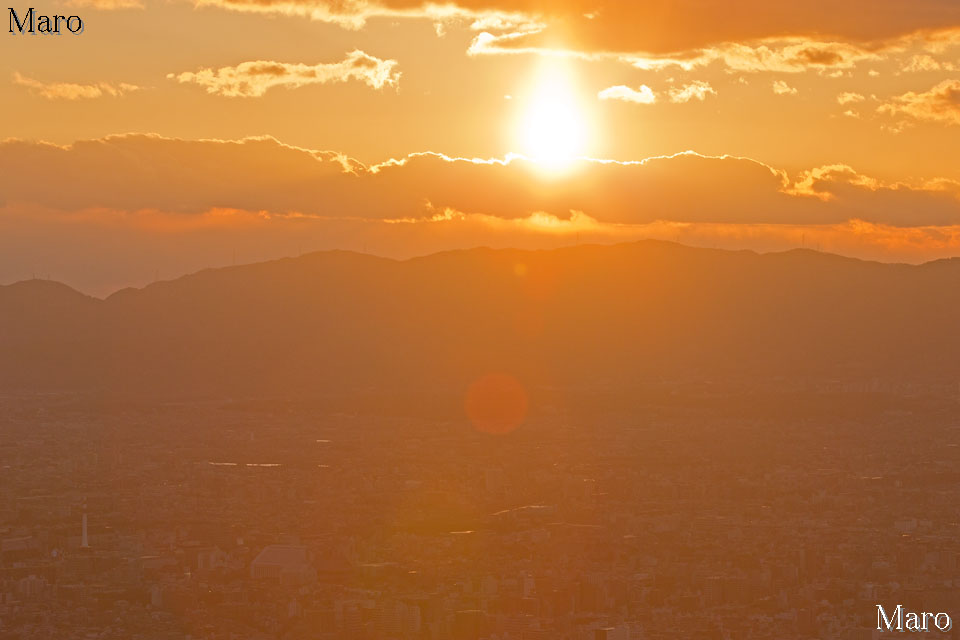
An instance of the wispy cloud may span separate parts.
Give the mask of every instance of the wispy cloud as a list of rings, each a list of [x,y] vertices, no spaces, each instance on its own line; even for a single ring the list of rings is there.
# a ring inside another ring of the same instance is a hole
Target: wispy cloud
[[[642,104],[652,104],[656,102],[658,96],[648,85],[641,85],[637,90],[624,85],[616,85],[604,89],[598,93],[598,98],[602,100],[617,100]],[[679,103],[685,103],[693,100],[704,101],[708,95],[717,93],[709,83],[702,81],[694,81],[681,87],[672,87],[666,91],[666,95],[670,102]]]
[[[692,83],[685,85],[681,88],[672,88],[667,92],[672,102],[679,103],[684,103],[693,100],[704,101],[709,94],[716,95],[717,93],[709,83],[702,81],[693,81]]]
[[[798,91],[796,88],[792,87],[782,80],[777,80],[772,83],[772,89],[775,94],[780,95],[797,95]]]
[[[68,83],[60,82],[46,83],[23,75],[18,72],[14,72],[13,77],[14,84],[25,87],[35,94],[50,100],[70,100],[93,99],[105,96],[117,97],[142,89],[138,86],[126,83],[113,83],[101,82],[90,84]]]
[[[182,83],[193,83],[205,87],[208,93],[231,97],[260,97],[273,87],[297,88],[309,85],[352,81],[358,81],[378,90],[386,86],[397,86],[401,73],[395,70],[398,61],[378,58],[359,50],[354,50],[342,61],[331,63],[320,63],[311,65],[300,63],[287,63],[263,60],[244,62],[234,66],[222,67],[216,70],[207,68],[194,72],[170,73],[167,77]]]
[[[750,73],[760,72],[797,73],[813,70],[822,72],[852,69],[861,61],[882,59],[880,53],[855,43],[812,40],[808,38],[782,37],[746,42],[727,42],[696,50],[663,55],[624,54],[621,58],[636,67],[649,70],[676,67],[687,70],[704,67],[713,63],[720,63],[731,71]]]
[[[861,102],[865,100],[865,97],[861,94],[853,92],[843,92],[837,96],[837,101],[840,105],[844,105]]]
[[[641,85],[637,90],[624,85],[615,85],[602,90],[598,93],[599,100],[617,100],[642,104],[653,104],[656,100],[656,94],[646,85]]]

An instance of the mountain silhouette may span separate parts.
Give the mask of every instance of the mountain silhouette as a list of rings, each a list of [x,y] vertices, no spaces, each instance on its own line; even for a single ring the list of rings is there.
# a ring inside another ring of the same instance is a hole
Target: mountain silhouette
[[[209,270],[96,299],[54,282],[33,280],[0,287],[0,389],[7,391],[90,391],[158,395],[220,395],[333,394],[351,391],[402,393],[408,390],[460,390],[485,373],[506,372],[531,387],[628,392],[652,381],[888,381],[954,385],[960,376],[960,260],[941,260],[918,266],[869,262],[806,250],[766,254],[695,248],[655,240],[609,246],[581,246],[539,251],[477,249],[447,252],[401,261],[337,250],[262,263]]]

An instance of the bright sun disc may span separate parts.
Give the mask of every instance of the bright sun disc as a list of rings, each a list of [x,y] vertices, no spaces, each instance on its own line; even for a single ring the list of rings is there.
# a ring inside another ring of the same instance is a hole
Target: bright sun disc
[[[525,111],[520,126],[520,141],[524,155],[551,169],[563,168],[582,154],[585,137],[584,120],[568,78],[557,68],[543,73]]]

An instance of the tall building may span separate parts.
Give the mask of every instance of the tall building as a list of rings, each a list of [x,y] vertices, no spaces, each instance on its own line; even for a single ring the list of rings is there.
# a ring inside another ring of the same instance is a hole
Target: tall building
[[[81,548],[89,548],[88,531],[88,519],[86,503],[85,501],[83,506],[82,521],[81,544]]]

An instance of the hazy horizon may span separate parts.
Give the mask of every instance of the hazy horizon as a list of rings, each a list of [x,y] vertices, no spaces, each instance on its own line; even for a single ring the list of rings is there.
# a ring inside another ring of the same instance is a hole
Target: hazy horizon
[[[407,255],[403,254],[379,253],[360,249],[337,247],[301,251],[296,254],[277,255],[247,262],[231,259],[229,263],[203,265],[194,270],[173,274],[159,273],[160,278],[132,282],[112,288],[98,288],[98,285],[76,286],[70,283],[68,278],[58,278],[43,269],[31,273],[29,277],[0,282],[0,287],[35,280],[43,280],[63,284],[85,295],[99,299],[104,299],[124,289],[141,289],[155,283],[172,281],[210,269],[225,269],[298,258],[317,253],[344,252],[402,262],[449,252],[466,252],[487,250],[500,251],[547,251],[585,246],[611,246],[640,243],[650,241],[676,245],[693,249],[710,249],[732,252],[746,251],[759,255],[783,253],[798,250],[804,250],[825,255],[867,262],[916,266],[952,259],[960,256],[948,255],[918,261],[887,259],[826,251],[817,247],[803,246],[790,246],[769,248],[705,246],[658,238],[641,238],[628,241],[593,242],[584,241],[556,246],[529,246],[515,245],[505,246],[477,245],[448,248]]]

